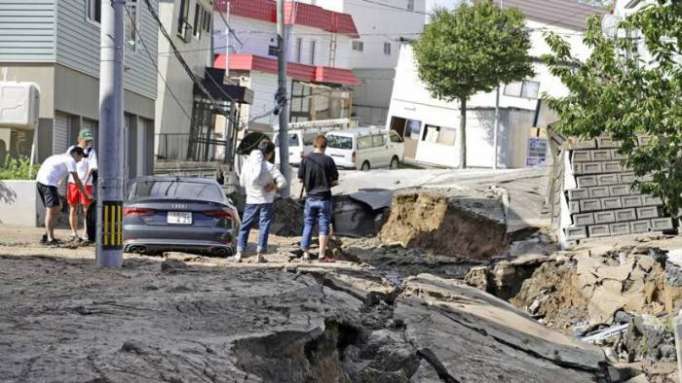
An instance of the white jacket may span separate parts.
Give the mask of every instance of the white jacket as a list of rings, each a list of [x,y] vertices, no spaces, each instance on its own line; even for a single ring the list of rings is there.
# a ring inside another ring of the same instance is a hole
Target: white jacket
[[[275,183],[278,189],[283,188],[287,184],[286,180],[277,167],[265,160],[261,150],[254,149],[243,166],[240,177],[240,185],[245,188],[246,194],[246,204],[260,204],[273,203],[276,195],[276,191],[266,192],[265,189],[269,184]]]

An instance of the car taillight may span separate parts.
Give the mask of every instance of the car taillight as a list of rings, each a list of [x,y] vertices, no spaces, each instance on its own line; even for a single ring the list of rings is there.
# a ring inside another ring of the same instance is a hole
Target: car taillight
[[[356,153],[354,150],[352,153],[352,162],[355,162],[356,160]]]
[[[153,209],[145,208],[124,208],[123,211],[124,216],[130,217],[131,216],[148,216],[152,215],[154,211]]]
[[[231,220],[233,219],[232,213],[228,211],[224,210],[213,210],[209,211],[204,211],[203,214],[210,217],[222,219]]]

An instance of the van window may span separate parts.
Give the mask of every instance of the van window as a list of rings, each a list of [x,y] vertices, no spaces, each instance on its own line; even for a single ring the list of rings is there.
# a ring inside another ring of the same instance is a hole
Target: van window
[[[345,136],[331,135],[327,135],[327,148],[353,150],[353,141],[352,137]]]
[[[373,138],[373,146],[376,147],[380,147],[384,145],[385,143],[385,136],[383,135],[374,135]]]
[[[317,136],[317,134],[313,133],[303,134],[303,145],[306,146],[313,146],[314,142],[314,140]]]
[[[289,138],[288,143],[289,147],[299,147],[298,134],[288,134]]]
[[[358,148],[359,150],[371,148],[373,144],[372,136],[366,136],[362,137],[358,137]]]
[[[401,138],[395,131],[391,131],[389,134],[390,141],[393,143],[401,143],[403,142]]]

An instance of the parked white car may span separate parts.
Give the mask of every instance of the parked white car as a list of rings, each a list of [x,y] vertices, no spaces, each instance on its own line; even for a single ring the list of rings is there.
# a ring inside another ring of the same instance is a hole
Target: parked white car
[[[342,131],[336,131],[330,132],[326,135],[328,142],[326,154],[332,157],[339,168],[345,168],[365,170],[386,167],[396,169],[403,160],[404,146],[402,138],[393,131],[387,131],[382,129],[370,127],[371,128],[358,128]]]

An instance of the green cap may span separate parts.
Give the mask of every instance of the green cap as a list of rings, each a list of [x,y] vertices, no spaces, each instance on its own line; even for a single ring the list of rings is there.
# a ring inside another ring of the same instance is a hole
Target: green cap
[[[89,129],[84,129],[80,131],[79,136],[78,136],[80,140],[84,140],[88,141],[89,140],[93,140],[93,134],[91,130]]]

